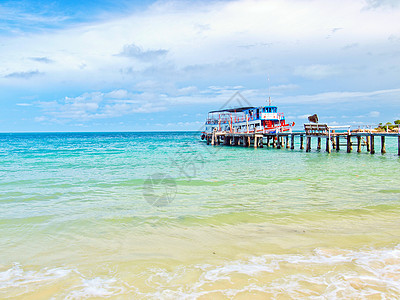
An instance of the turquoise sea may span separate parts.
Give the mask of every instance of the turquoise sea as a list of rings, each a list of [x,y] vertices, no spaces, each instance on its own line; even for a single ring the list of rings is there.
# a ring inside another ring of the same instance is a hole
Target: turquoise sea
[[[388,138],[387,153],[382,156],[376,143],[377,154],[360,153],[332,152],[295,150],[285,149],[206,146],[195,132],[164,132],[156,133],[0,133],[0,298],[25,299],[79,299],[102,298],[129,299],[400,299],[400,159],[397,155],[397,141]]]

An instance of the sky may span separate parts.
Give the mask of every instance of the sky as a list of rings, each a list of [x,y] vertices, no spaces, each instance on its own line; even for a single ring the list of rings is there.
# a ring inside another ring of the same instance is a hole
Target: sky
[[[150,1],[106,0],[96,1],[0,0],[0,132],[97,131],[153,131],[200,130],[208,112],[225,107],[235,107],[245,102],[254,106],[265,105],[269,96],[289,122],[294,122],[299,129],[310,114],[318,114],[320,122],[336,125],[360,126],[391,122],[400,118],[400,0],[279,0],[189,1],[174,0]]]

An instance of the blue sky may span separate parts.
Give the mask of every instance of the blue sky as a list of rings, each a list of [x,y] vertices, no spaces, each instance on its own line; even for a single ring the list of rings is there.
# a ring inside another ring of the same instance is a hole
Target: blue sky
[[[354,125],[373,124],[400,119],[400,0],[361,0],[357,1],[293,0],[181,1],[4,1],[0,2],[0,132],[39,131],[132,131],[155,130],[196,130],[200,128],[208,111],[220,108],[238,91],[253,105],[263,105],[269,96],[289,120],[301,125],[309,114],[318,113],[321,123]],[[235,100],[228,106],[235,106]]]

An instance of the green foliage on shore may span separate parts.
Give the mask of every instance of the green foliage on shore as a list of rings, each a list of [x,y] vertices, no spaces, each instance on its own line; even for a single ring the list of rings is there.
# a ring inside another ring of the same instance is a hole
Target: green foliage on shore
[[[393,128],[398,128],[400,124],[400,120],[395,120],[393,125],[391,122],[387,122],[386,124],[380,123],[379,122],[379,126],[376,128],[375,129],[380,131],[384,131],[388,130],[391,131],[395,129]]]

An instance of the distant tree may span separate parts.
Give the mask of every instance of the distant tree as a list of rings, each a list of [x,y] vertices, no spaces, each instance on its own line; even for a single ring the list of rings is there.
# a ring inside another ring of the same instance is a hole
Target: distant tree
[[[375,128],[376,130],[381,131],[392,130],[396,127],[397,127],[396,125],[400,124],[400,120],[397,120],[395,121],[394,122],[395,125],[391,124],[393,123],[387,122],[386,124],[380,123],[379,124],[377,128]]]

